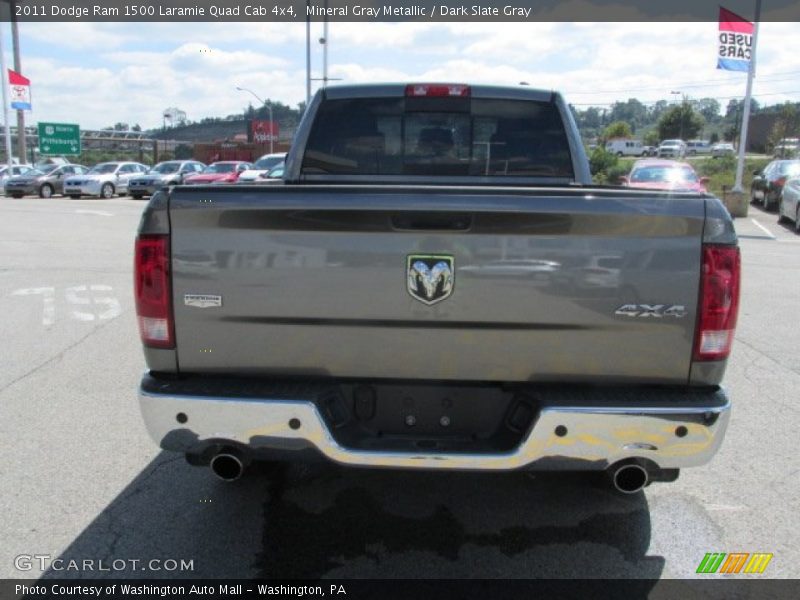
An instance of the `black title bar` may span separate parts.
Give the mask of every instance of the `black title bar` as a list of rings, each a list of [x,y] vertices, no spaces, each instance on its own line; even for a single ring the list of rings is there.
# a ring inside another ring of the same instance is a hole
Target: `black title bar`
[[[80,21],[107,22],[214,22],[299,22],[328,20],[332,22],[549,22],[589,22],[718,21],[719,5],[715,0],[673,0],[661,2],[650,0],[582,0],[578,2],[559,0],[346,0],[191,0],[18,0],[12,4],[7,0],[0,0],[0,20],[7,21],[12,17],[21,22],[75,22]],[[769,0],[762,12],[762,21],[800,21],[800,4],[795,0]],[[725,7],[748,20],[753,20],[754,0],[724,0]]]
[[[704,600],[740,597],[767,598],[777,600],[796,599],[800,590],[797,580],[769,580],[743,577],[731,579],[712,577],[696,580],[619,579],[615,580],[559,579],[522,580],[429,580],[425,579],[405,580],[208,580],[178,579],[166,580],[80,579],[0,580],[0,599],[11,600],[46,598],[64,600],[116,600],[120,599],[217,600],[221,598],[243,600],[316,599],[361,600],[379,598],[383,600],[433,598],[444,600],[488,600],[558,598],[603,600],[608,599],[644,600],[648,598],[680,598],[684,600]]]

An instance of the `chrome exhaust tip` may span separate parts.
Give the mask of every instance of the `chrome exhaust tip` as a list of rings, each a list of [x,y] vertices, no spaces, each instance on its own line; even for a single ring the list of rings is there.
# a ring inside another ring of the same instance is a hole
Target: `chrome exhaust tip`
[[[649,480],[649,475],[647,470],[641,465],[632,463],[627,463],[611,469],[611,478],[615,489],[622,493],[629,494],[633,494],[639,492],[646,486]]]
[[[215,475],[224,481],[231,482],[238,480],[243,474],[245,466],[241,459],[234,454],[223,452],[214,456],[210,462],[210,468]]]

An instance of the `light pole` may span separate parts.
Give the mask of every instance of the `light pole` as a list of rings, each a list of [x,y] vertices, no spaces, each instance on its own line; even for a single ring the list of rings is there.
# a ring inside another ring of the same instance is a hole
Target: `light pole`
[[[268,103],[261,99],[256,93],[249,89],[238,86],[236,86],[236,90],[240,91],[244,91],[249,93],[255,97],[262,105],[266,105],[269,109],[270,121],[270,154],[272,154],[274,149],[274,138],[273,129],[274,125],[273,112],[271,101]]]
[[[20,54],[17,13],[17,0],[10,0],[9,3],[11,26],[14,70],[18,73],[22,73],[22,68]],[[25,110],[16,109],[17,129],[17,151],[20,161],[25,161],[27,154],[27,143],[25,129]]]
[[[306,110],[310,104],[311,92],[311,46],[310,35],[311,20],[309,15],[306,20]],[[307,9],[306,14],[310,14],[309,7],[310,9],[310,0],[306,0],[306,5]]]
[[[682,141],[683,137],[683,131],[684,127],[683,125],[684,117],[683,106],[681,106],[679,115],[680,119],[680,132],[679,137]],[[672,91],[669,93],[675,97],[676,106],[678,99],[677,97],[681,95],[681,91]]]
[[[9,108],[7,96],[7,70],[5,58],[5,50],[3,36],[3,27],[0,23],[0,72],[0,85],[2,85],[3,119],[5,144],[7,171],[10,177],[12,174],[12,152],[9,121]]]

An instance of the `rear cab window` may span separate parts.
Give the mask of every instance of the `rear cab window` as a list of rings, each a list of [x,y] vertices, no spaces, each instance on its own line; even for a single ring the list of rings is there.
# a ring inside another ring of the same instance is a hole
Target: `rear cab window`
[[[301,167],[302,175],[445,176],[508,178],[532,177],[573,179],[574,174],[567,136],[558,107],[552,102],[528,100],[457,97],[379,97],[325,100],[321,105],[310,133]]]

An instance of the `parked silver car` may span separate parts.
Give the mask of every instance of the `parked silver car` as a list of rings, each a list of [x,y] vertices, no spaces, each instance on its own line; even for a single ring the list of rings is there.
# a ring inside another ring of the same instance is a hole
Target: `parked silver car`
[[[29,165],[12,165],[10,173],[7,165],[2,165],[0,168],[0,190],[4,190],[5,182],[11,177],[27,173],[34,169]]]
[[[691,140],[686,143],[686,153],[690,156],[710,154],[712,150],[712,147],[709,141],[705,140]]]
[[[800,156],[800,138],[782,138],[775,146],[773,150],[773,154],[775,158],[790,159]]]
[[[45,165],[38,169],[32,169],[24,174],[12,177],[5,182],[5,195],[20,199],[25,195],[38,195],[42,198],[49,198],[56,194],[63,194],[63,185],[66,178],[75,175],[83,175],[89,171],[88,167],[70,164],[61,166],[54,164],[49,166]]]
[[[64,194],[72,198],[78,198],[83,195],[98,196],[104,198],[110,198],[117,194],[123,195],[127,192],[129,180],[135,176],[147,173],[148,166],[134,162],[106,162],[96,165],[85,174],[73,176],[66,179],[64,183]]]
[[[787,180],[783,187],[778,208],[779,215],[778,222],[780,223],[793,221],[795,232],[800,234],[800,176]]]
[[[199,173],[205,169],[206,165],[200,162],[192,160],[173,160],[158,163],[144,175],[138,175],[129,180],[128,194],[135,199],[139,199],[146,195],[150,196],[163,186],[182,184],[185,177]]]
[[[658,150],[658,157],[663,158],[663,157],[672,158],[683,158],[686,154],[686,143],[681,140],[674,139],[670,140],[665,140],[660,143]]]
[[[735,149],[732,143],[717,143],[712,146],[711,151],[712,158],[717,158],[727,156],[733,156],[735,153]]]

